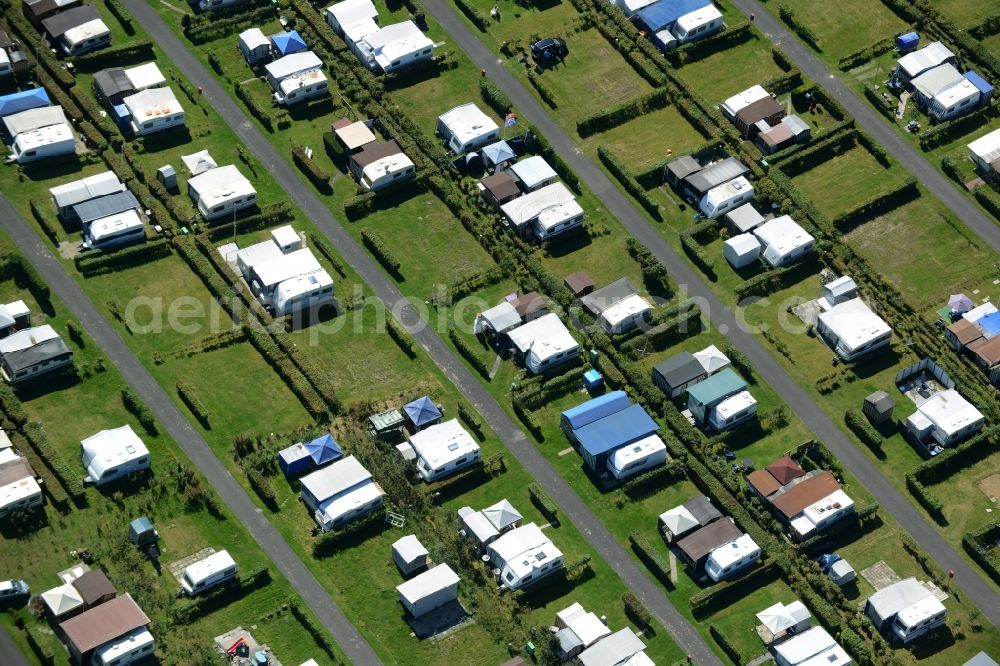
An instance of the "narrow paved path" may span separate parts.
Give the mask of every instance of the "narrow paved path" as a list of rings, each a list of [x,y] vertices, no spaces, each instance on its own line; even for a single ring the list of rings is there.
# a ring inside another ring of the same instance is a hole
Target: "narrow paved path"
[[[488,50],[445,0],[421,0],[429,13],[439,22],[455,42],[508,96],[522,117],[538,128],[560,155],[630,233],[659,259],[686,293],[697,301],[716,328],[747,356],[759,374],[786,402],[789,406],[873,495],[884,511],[893,515],[902,526],[943,569],[956,571],[955,585],[963,589],[965,598],[976,604],[995,626],[1000,627],[1000,595],[990,587],[917,511],[910,502],[881,473],[877,466],[847,438],[843,432],[746,327],[732,309],[722,303],[703,280],[664,239],[655,228],[552,118],[536,99],[503,65],[498,55]],[[477,99],[477,92],[470,92],[470,99]]]
[[[297,555],[214,454],[202,436],[195,431],[164,390],[142,364],[35,232],[4,196],[0,194],[0,219],[24,256],[39,272],[48,284],[123,376],[125,380],[148,406],[188,457],[203,474],[225,504],[285,576],[353,663],[365,666],[381,663],[374,651]]]
[[[785,52],[805,76],[818,83],[852,115],[860,126],[871,135],[926,188],[939,199],[972,231],[996,252],[1000,252],[1000,226],[984,212],[954,183],[937,170],[925,156],[909,142],[859,95],[821,61],[757,0],[732,0],[733,4],[748,16],[753,12],[757,27]]]
[[[30,666],[29,662],[25,656],[18,648],[8,632],[6,627],[0,627],[0,656],[2,656],[2,663],[6,666]]]
[[[204,67],[144,0],[122,0],[163,51],[192,83],[203,88],[204,96],[269,171],[290,197],[334,245],[344,258],[413,335],[416,341],[500,437],[504,444],[560,507],[566,518],[580,530],[594,551],[611,565],[627,587],[643,601],[683,650],[699,664],[722,665],[696,629],[672,606],[661,588],[639,567],[615,538],[550,464],[484,387],[431,328],[368,254],[331,214],[317,194],[304,184],[287,160],[282,157]]]

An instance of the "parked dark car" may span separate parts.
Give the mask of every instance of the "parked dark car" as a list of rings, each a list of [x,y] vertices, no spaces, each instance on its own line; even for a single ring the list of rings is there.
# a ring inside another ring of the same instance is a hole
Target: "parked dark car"
[[[531,45],[532,56],[537,60],[543,61],[564,58],[568,53],[566,43],[563,39],[557,38],[544,38]]]

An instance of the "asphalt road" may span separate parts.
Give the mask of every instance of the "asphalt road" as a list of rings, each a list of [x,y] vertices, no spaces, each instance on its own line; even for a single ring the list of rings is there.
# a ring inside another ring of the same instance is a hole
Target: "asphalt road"
[[[682,649],[699,664],[722,665],[702,637],[668,600],[663,590],[639,567],[615,538],[543,456],[489,393],[429,326],[368,254],[340,224],[311,189],[305,185],[290,165],[276,150],[203,66],[144,0],[122,0],[126,7],[191,83],[202,88],[204,96],[301,209],[335,246],[344,258],[413,335],[416,341],[498,435],[505,445],[560,507],[566,519],[579,529],[595,552],[611,565],[627,587],[641,599]]]
[[[36,233],[4,196],[0,194],[0,219],[25,257],[39,272],[58,297],[120,372],[125,380],[148,406],[188,457],[204,475],[222,501],[242,524],[293,586],[350,659],[358,665],[381,664],[374,651],[280,534],[255,505],[212,451],[202,436],[195,431],[170,398],[89,299]]]
[[[0,627],[0,656],[2,656],[1,662],[6,666],[30,666],[29,662],[25,656],[18,648],[5,627]]]
[[[973,232],[996,252],[1000,252],[1000,226],[970,200],[968,196],[953,182],[936,169],[921,152],[914,147],[858,94],[822,62],[760,3],[755,0],[732,0],[735,5],[748,16],[754,12],[756,26],[786,53],[805,76],[818,83],[852,115],[860,126],[871,135],[926,188],[939,199]]]
[[[873,495],[883,511],[893,515],[901,525],[942,568],[957,572],[952,586],[962,589],[965,599],[975,604],[994,625],[1000,627],[1000,597],[966,562],[916,510],[910,502],[881,473],[878,467],[848,439],[842,431],[746,327],[732,309],[722,303],[694,270],[659,234],[654,227],[551,117],[535,98],[503,65],[499,56],[487,49],[445,0],[423,0],[424,6],[455,42],[509,97],[520,116],[535,125],[590,190],[600,198],[608,212],[614,216],[665,265],[682,290],[698,302],[715,327],[746,355],[762,378],[783,398],[788,405]],[[470,99],[478,100],[478,94],[470,92]]]

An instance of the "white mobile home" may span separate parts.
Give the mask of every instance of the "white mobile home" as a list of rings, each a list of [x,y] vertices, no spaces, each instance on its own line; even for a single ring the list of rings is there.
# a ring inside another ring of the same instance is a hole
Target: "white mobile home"
[[[468,103],[456,107],[440,115],[437,122],[437,131],[446,142],[451,150],[458,155],[462,155],[468,152],[497,141],[500,135],[498,125],[473,103]]]
[[[41,489],[35,477],[35,473],[27,459],[16,454],[10,449],[1,449],[0,454],[0,519],[12,512],[29,509],[43,505],[43,498]]]
[[[801,539],[806,538],[817,532],[823,531],[829,526],[845,517],[854,513],[855,503],[842,489],[838,489],[829,495],[803,509],[797,516],[793,516],[788,522],[794,538]]]
[[[384,492],[372,478],[370,473],[352,456],[348,456],[301,478],[301,498],[308,508],[313,511],[314,520],[323,531],[339,528],[351,521],[366,515],[381,506],[384,500]]]
[[[332,278],[324,268],[312,273],[296,276],[284,281],[277,286],[268,304],[272,308],[274,315],[278,317],[292,314],[300,311],[318,307],[324,304],[332,303],[334,299],[334,287]]]
[[[844,650],[829,634],[823,627],[815,626],[799,633],[774,647],[775,662],[780,666],[850,666],[853,662]],[[785,609],[791,609],[791,604]]]
[[[417,472],[425,482],[431,482],[450,475],[473,464],[480,459],[480,447],[456,418],[423,429],[410,437],[410,443],[417,456]]]
[[[352,154],[349,160],[349,167],[361,186],[370,191],[379,191],[392,185],[411,180],[416,175],[415,166],[411,159],[404,154],[394,139],[383,143],[373,141],[364,145],[360,151]]]
[[[81,457],[87,476],[83,481],[99,485],[110,482],[132,473],[150,468],[150,455],[146,446],[128,424],[120,427],[101,431],[81,442]]]
[[[527,323],[508,332],[508,336],[519,357],[529,371],[537,374],[566,361],[570,361],[579,355],[579,345],[556,314],[549,313]]]
[[[722,105],[722,111],[729,119],[734,119],[740,111],[754,103],[769,96],[769,94],[761,85],[755,85],[750,88],[735,95],[725,100]]]
[[[127,97],[123,101],[131,116],[130,127],[135,136],[143,136],[157,132],[179,127],[184,125],[186,116],[183,108],[170,88],[151,88]]]
[[[237,573],[237,565],[226,549],[215,553],[184,568],[181,579],[181,585],[187,596],[195,596],[234,578]]]
[[[928,588],[912,577],[898,581],[880,589],[868,598],[865,605],[865,612],[880,631],[893,634],[906,644],[946,622],[947,610]]]
[[[757,238],[751,233],[744,233],[732,237],[726,240],[723,245],[723,255],[734,269],[742,268],[755,262],[759,258],[761,251],[761,245]]]
[[[940,122],[947,120],[972,111],[979,105],[981,98],[981,91],[970,81],[964,77],[961,80],[938,93],[927,107],[930,115]]]
[[[703,38],[716,32],[723,28],[723,16],[713,3],[684,15],[677,19],[670,32],[680,45]]]
[[[575,197],[563,183],[556,182],[512,200],[501,206],[501,213],[513,229],[521,236],[532,236],[544,240],[582,225],[584,218],[584,212]]]
[[[328,94],[329,86],[327,78],[322,71],[323,62],[311,51],[303,51],[287,55],[265,66],[266,77],[274,92],[274,99],[278,104],[290,105]]]
[[[622,480],[644,471],[665,463],[667,459],[666,445],[658,435],[654,434],[617,449],[608,457],[607,468],[616,479]]]
[[[121,213],[95,220],[87,225],[84,235],[83,246],[92,249],[107,250],[146,240],[145,227],[135,208]]]
[[[44,325],[20,330],[0,340],[0,371],[7,382],[14,385],[45,373],[55,371],[72,364],[72,352],[50,325]]]
[[[126,187],[114,172],[106,171],[101,173],[51,188],[49,191],[60,218],[67,221],[71,219],[74,205],[100,197],[125,191]]]
[[[12,160],[22,164],[50,157],[72,154],[75,149],[75,140],[61,105],[34,108],[6,116],[2,120],[7,134],[11,139]]]
[[[234,214],[239,211],[256,205],[257,201],[256,191],[248,179],[243,176],[235,165],[224,165],[204,172],[188,180],[189,194],[201,214],[207,221]]]
[[[402,605],[412,618],[419,618],[439,607],[457,601],[458,585],[461,579],[446,563],[442,563],[420,574],[396,587]]]
[[[490,560],[494,567],[500,569],[502,584],[509,589],[519,589],[525,587],[558,570],[563,566],[563,553],[543,533],[535,523],[529,523],[521,527],[509,531],[491,543],[488,550]]]
[[[1000,129],[997,129],[969,143],[967,147],[971,158],[979,172],[990,179],[996,179],[1000,171]]]
[[[772,268],[790,264],[803,257],[815,248],[815,238],[808,233],[787,214],[773,219],[754,229],[753,233],[763,246],[762,257]]]
[[[893,331],[886,322],[872,311],[859,297],[840,303],[818,315],[816,331],[844,361],[852,361],[863,355],[889,345]]]
[[[45,36],[53,48],[58,48],[64,55],[77,56],[111,44],[111,33],[96,8],[90,5],[84,5],[62,11],[42,21]]]
[[[323,270],[315,256],[309,248],[302,248],[261,261],[255,261],[250,269],[247,281],[252,290],[266,303],[273,301],[279,287],[288,280],[304,275],[311,275]]]
[[[892,80],[895,85],[905,85],[925,72],[944,63],[956,63],[955,54],[939,41],[934,41],[923,48],[905,55],[897,61],[897,66]]]
[[[339,35],[343,36],[347,27],[366,19],[373,21],[378,18],[378,13],[371,0],[345,0],[326,8],[324,13],[327,21]]]
[[[605,331],[614,334],[626,332],[635,328],[652,310],[652,305],[644,298],[637,294],[632,294],[604,309],[600,315],[599,320]]]
[[[751,201],[755,193],[753,186],[745,177],[741,176],[728,182],[711,189],[703,196],[699,203],[699,210],[710,219],[714,219],[731,211]]]
[[[260,28],[255,27],[246,30],[240,33],[238,40],[238,47],[249,65],[253,65],[257,63],[270,58],[270,41]]]
[[[738,538],[711,551],[706,562],[705,569],[710,578],[717,582],[731,576],[748,567],[760,559],[762,551],[749,535],[744,534]]]
[[[720,432],[732,429],[750,419],[757,413],[757,402],[749,392],[744,390],[721,401],[711,412],[707,424]]]
[[[387,73],[400,70],[417,63],[428,60],[432,57],[434,43],[410,20],[387,26],[365,36],[355,43],[355,50],[359,57],[369,68]]]
[[[907,431],[926,446],[935,444],[941,447],[947,447],[957,444],[982,428],[985,421],[984,415],[953,388],[935,394],[921,404],[907,420],[906,425]]]
[[[146,627],[139,627],[96,648],[93,653],[92,664],[96,666],[126,666],[144,659],[155,651],[155,639]]]
[[[0,77],[5,77],[13,75],[13,70],[9,56],[6,51],[7,50],[0,49]]]

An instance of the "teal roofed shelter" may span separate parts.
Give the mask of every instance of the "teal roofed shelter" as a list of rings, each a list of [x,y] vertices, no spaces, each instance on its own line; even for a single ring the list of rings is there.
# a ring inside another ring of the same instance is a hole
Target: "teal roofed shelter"
[[[731,368],[726,368],[714,375],[688,388],[688,406],[696,420],[700,424],[705,424],[713,408],[727,398],[743,391],[747,388],[747,383]]]

